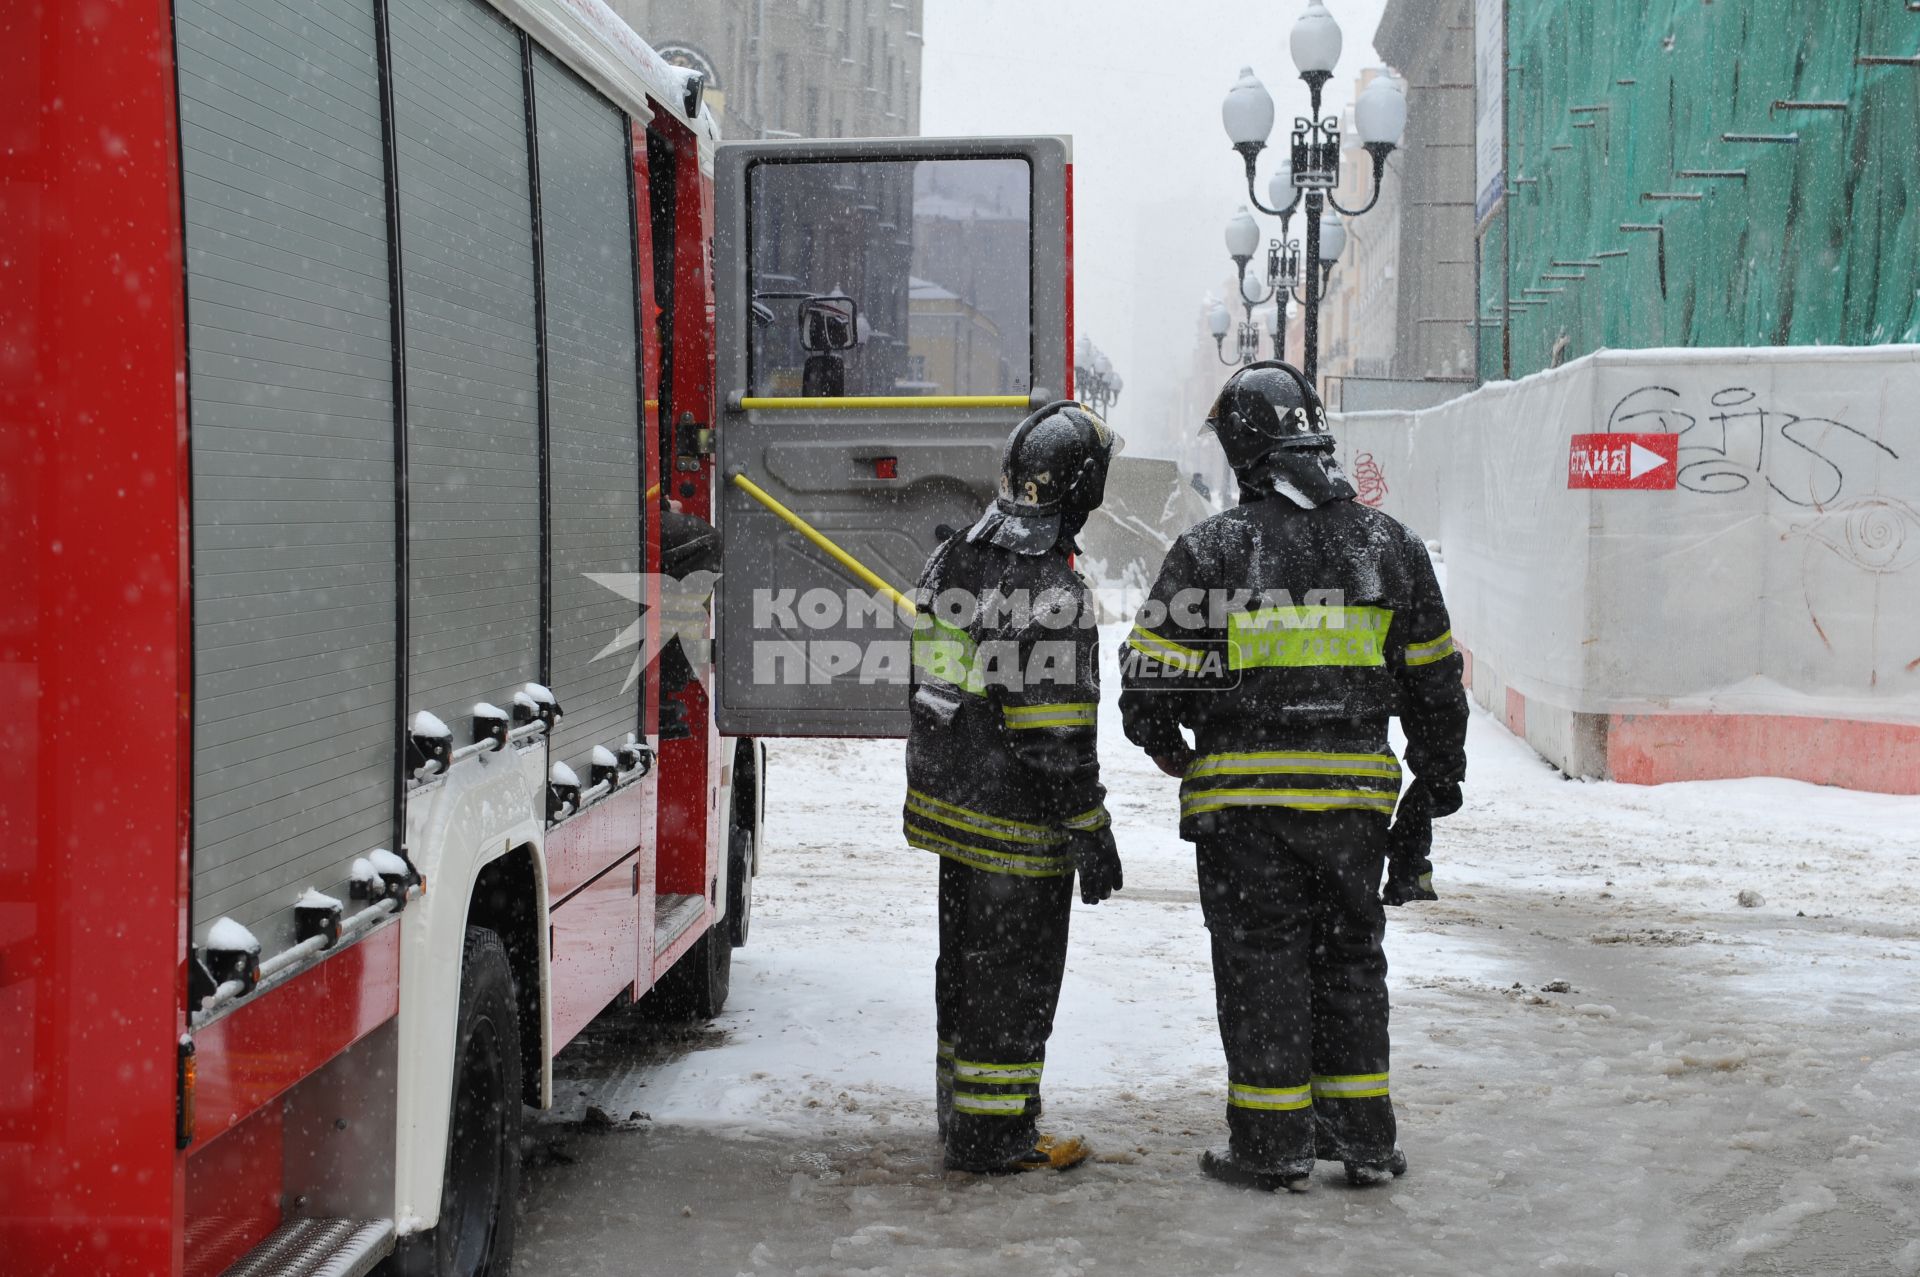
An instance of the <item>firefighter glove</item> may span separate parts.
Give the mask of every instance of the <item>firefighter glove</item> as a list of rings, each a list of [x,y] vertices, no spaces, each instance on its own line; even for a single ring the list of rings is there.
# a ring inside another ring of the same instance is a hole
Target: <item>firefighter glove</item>
[[[1078,871],[1081,897],[1085,904],[1096,904],[1122,888],[1122,867],[1112,830],[1108,827],[1093,831],[1070,831],[1068,845]]]
[[[1389,833],[1387,873],[1381,896],[1383,905],[1400,906],[1411,902],[1438,900],[1431,881],[1433,868],[1430,858],[1435,800],[1425,783],[1416,778],[1403,797]],[[1448,810],[1457,810],[1459,799],[1458,785],[1448,785],[1454,806]]]

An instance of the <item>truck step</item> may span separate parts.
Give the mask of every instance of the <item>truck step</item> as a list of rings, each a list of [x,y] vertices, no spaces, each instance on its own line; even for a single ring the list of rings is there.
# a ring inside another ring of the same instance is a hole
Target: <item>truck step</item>
[[[222,1277],[365,1277],[395,1246],[395,1225],[392,1219],[373,1220],[305,1218],[288,1220],[225,1272]]]
[[[655,954],[663,953],[684,934],[700,915],[707,902],[702,895],[665,893],[656,897]]]

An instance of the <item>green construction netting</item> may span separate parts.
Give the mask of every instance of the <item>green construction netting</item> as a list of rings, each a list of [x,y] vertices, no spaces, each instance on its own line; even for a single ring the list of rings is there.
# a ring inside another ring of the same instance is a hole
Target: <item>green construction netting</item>
[[[1900,0],[1772,0],[1764,4],[1686,0],[1542,0],[1508,6],[1508,199],[1483,230],[1480,313],[1499,314],[1503,264],[1510,297],[1541,303],[1512,313],[1510,375],[1520,376],[1602,347],[1893,343],[1920,338],[1920,67],[1858,64],[1861,55],[1910,57],[1920,52],[1920,15]],[[1482,374],[1501,375],[1501,330],[1481,329]],[[1727,140],[1727,134],[1798,135],[1796,144]],[[1780,104],[1843,103],[1839,111]],[[1659,232],[1622,231],[1627,224],[1661,227]]]

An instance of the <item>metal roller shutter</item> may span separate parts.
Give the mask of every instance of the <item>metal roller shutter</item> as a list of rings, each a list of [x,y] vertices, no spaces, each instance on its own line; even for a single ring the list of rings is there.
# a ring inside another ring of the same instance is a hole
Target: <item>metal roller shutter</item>
[[[391,838],[399,715],[396,699],[396,478],[385,181],[374,24],[370,0],[176,0],[189,331],[195,680],[192,911],[196,944],[214,919],[228,914],[253,929],[269,954],[291,942],[293,902],[311,885],[344,899],[350,861]]]
[[[530,179],[520,38],[509,25],[473,0],[390,0],[390,28],[404,289],[408,415],[410,616],[408,712],[428,709],[452,724],[461,743],[472,704],[485,700],[504,706],[521,683],[539,678],[542,533],[538,361]]]
[[[616,746],[638,729],[639,691],[626,685],[633,650],[594,657],[639,619],[639,605],[585,574],[637,574],[640,569],[642,486],[635,322],[634,232],[630,217],[629,134],[625,116],[542,51],[534,65],[546,318],[550,461],[551,644],[552,686],[565,712],[555,736],[552,754],[586,777],[593,746]]]

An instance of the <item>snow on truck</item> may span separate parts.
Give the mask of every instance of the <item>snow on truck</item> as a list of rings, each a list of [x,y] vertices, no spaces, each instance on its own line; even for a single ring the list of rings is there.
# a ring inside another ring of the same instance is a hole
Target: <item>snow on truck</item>
[[[726,1000],[732,948],[746,939],[769,735],[904,735],[909,584],[940,533],[978,511],[1012,421],[1071,386],[1070,153],[1058,138],[719,143],[696,76],[668,65],[598,0],[105,0],[11,5],[2,18],[0,397],[0,689],[0,1242],[9,1274],[497,1273],[510,1261],[521,1105],[550,1101],[552,1056],[598,1015],[642,996],[708,1016]],[[719,529],[717,563],[681,553],[709,522]],[[848,606],[850,586],[897,606]]]

